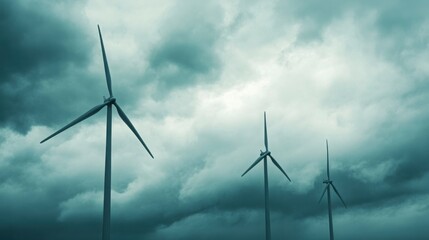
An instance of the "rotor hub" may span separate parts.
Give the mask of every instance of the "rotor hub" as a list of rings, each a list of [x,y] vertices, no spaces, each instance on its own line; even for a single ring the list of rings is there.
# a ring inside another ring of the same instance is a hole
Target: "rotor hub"
[[[264,152],[261,150],[260,156],[264,156],[265,155],[266,156],[271,154],[271,152],[270,151],[266,151]]]
[[[333,182],[330,180],[324,180],[323,183],[327,184],[331,184]]]
[[[104,103],[114,104],[116,102],[116,98],[112,97],[108,97],[110,98],[105,99],[107,98],[104,99]]]

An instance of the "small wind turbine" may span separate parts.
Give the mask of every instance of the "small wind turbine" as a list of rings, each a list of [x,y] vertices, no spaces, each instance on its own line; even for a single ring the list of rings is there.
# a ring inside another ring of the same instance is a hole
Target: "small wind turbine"
[[[129,119],[120,107],[113,96],[111,84],[111,78],[101,33],[99,25],[98,30],[100,39],[101,47],[108,90],[109,94],[109,98],[105,98],[103,103],[94,107],[62,128],[40,142],[41,143],[46,141],[67,129],[88,118],[100,111],[103,107],[107,106],[107,116],[106,139],[105,166],[104,193],[103,220],[103,225],[102,240],[110,240],[110,210],[111,188],[111,149],[112,109],[112,105],[115,106],[120,117],[136,136],[152,158],[154,157]]]
[[[264,111],[264,137],[265,151],[264,153],[261,149],[260,151],[260,155],[252,165],[241,175],[242,177],[256,165],[262,160],[264,160],[264,176],[265,198],[265,218],[266,240],[271,240],[270,218],[269,201],[268,176],[267,165],[267,155],[271,159],[275,166],[277,166],[281,172],[285,175],[288,180],[291,181],[291,180],[286,173],[281,167],[277,161],[272,157],[271,153],[268,149],[267,127],[266,120],[266,114]]]
[[[327,192],[328,204],[329,225],[330,235],[330,240],[334,240],[333,224],[332,217],[331,198],[330,189],[331,185],[333,189],[343,204],[346,209],[347,207],[345,203],[337,190],[334,185],[330,178],[329,165],[329,155],[328,142],[326,139],[327,157],[327,179],[322,182],[327,185],[326,186],[319,201],[319,203],[320,203],[325,193]]]

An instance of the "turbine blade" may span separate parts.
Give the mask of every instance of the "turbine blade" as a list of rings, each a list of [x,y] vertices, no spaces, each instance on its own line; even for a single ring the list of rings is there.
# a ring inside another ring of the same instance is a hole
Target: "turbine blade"
[[[104,46],[102,37],[101,32],[99,25],[97,25],[99,34],[102,51],[103,60],[104,64],[105,73],[106,77],[107,85],[110,97],[112,97],[113,93],[112,95],[111,78],[108,63],[106,54]]]
[[[272,161],[279,169],[286,177],[291,183],[291,180],[286,173],[279,164],[271,155],[272,154],[267,155],[270,157]]]
[[[265,156],[262,156],[258,157],[252,165],[240,176],[242,177],[256,165],[263,159],[264,159]]]
[[[343,204],[346,209],[347,207],[344,201],[337,190],[333,184],[332,182],[331,185],[333,188],[335,192]]]
[[[98,105],[94,107],[85,113],[68,124],[59,130],[52,134],[48,137],[41,141],[40,143],[42,143],[48,140],[58,134],[69,128],[78,123],[90,117],[100,111],[103,107],[107,105],[109,103],[103,103],[105,104]]]
[[[266,150],[267,152],[268,150],[268,142],[267,131],[266,116],[266,112],[264,112],[264,142]]]
[[[328,141],[326,138],[326,142],[327,156],[327,175],[329,181],[330,179],[330,175],[329,160],[329,152],[328,145]]]
[[[135,135],[147,151],[152,158],[154,158],[148,147],[146,145],[133,125],[126,115],[117,103],[115,102],[114,104],[120,117],[131,130]]]
[[[324,190],[318,202],[319,203],[320,203],[324,196],[327,190],[328,186],[328,184],[324,189]]]

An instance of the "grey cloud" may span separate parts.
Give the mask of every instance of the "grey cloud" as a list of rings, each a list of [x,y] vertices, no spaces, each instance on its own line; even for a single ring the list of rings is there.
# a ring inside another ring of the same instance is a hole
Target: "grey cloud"
[[[341,21],[348,16],[353,16],[361,22],[366,29],[365,35],[369,37],[365,41],[371,41],[371,36],[375,34],[382,40],[373,42],[376,46],[379,57],[388,62],[395,62],[399,69],[413,73],[417,64],[404,64],[411,59],[415,59],[419,53],[426,49],[427,32],[425,29],[427,18],[424,10],[426,2],[421,0],[410,3],[399,1],[344,1],[330,0],[328,1],[307,1],[303,2],[287,1],[277,1],[273,8],[276,13],[277,23],[279,26],[283,25],[289,27],[293,24],[299,23],[299,33],[295,43],[299,45],[323,41],[323,33],[333,23]],[[365,26],[365,22],[372,17],[376,20]]]
[[[149,59],[150,69],[149,67],[148,78],[157,83],[163,92],[168,89],[202,83],[209,80],[213,82],[217,78],[222,66],[218,54],[218,47],[222,32],[220,28],[220,23],[222,16],[219,7],[210,2],[206,3],[195,1],[193,2],[182,3],[173,7],[170,14],[160,28],[162,40],[154,46],[150,54]]]
[[[70,22],[68,18],[80,17],[73,4],[79,5],[79,2],[71,3],[66,14],[60,12],[62,7],[60,3],[53,3],[46,1],[33,2],[21,1],[2,1],[0,9],[2,30],[1,39],[0,75],[1,107],[0,122],[21,132],[26,132],[33,124],[50,124],[55,123],[57,119],[71,116],[73,112],[73,107],[63,103],[61,99],[68,103],[79,96],[76,92],[77,86],[63,81],[64,76],[72,81],[81,78],[89,78],[75,69],[83,68],[88,62],[88,41],[87,36],[75,22]],[[89,83],[89,87],[93,84]]]
[[[74,64],[84,64],[85,58],[84,50],[78,48],[83,44],[82,37],[74,33],[79,29],[59,16],[51,15],[49,11],[46,7],[50,6],[48,2],[41,2],[39,6],[35,6],[34,3],[30,3],[21,1],[15,1],[11,2],[2,2],[2,16],[3,33],[1,36],[3,44],[2,45],[3,59],[1,69],[2,76],[10,77],[12,75],[17,75],[30,74],[34,72],[38,72],[50,74],[57,74],[63,70],[63,67],[59,68],[58,63],[67,62]]]
[[[387,34],[399,37],[403,34],[414,30],[424,21],[425,17],[424,9],[425,1],[414,1],[411,3],[407,3],[400,1],[348,1],[330,0],[321,2],[313,0],[313,1],[298,2],[286,1],[278,1],[275,5],[275,10],[279,17],[297,21],[302,23],[301,40],[316,40],[320,39],[320,35],[327,26],[333,21],[344,17],[344,15],[349,13],[364,17],[375,12],[377,16],[376,24],[381,34]],[[402,10],[407,8],[407,12]],[[406,38],[406,35],[401,36]]]
[[[164,68],[168,68],[168,65],[174,65],[179,68],[183,68],[192,72],[204,74],[210,71],[214,67],[216,67],[216,57],[214,52],[210,48],[217,36],[212,26],[208,25],[202,25],[190,30],[191,32],[172,33],[171,35],[165,37],[168,41],[161,43],[160,47],[153,52],[151,58],[151,66],[157,70],[161,70]]]

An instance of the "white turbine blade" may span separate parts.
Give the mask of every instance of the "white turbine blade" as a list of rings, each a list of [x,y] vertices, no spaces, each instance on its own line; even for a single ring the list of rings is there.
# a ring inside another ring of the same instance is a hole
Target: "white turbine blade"
[[[131,130],[135,135],[147,151],[152,158],[154,158],[148,147],[146,145],[133,125],[126,115],[116,102],[114,104],[116,108],[118,113],[121,118]]]
[[[256,165],[263,159],[264,159],[265,156],[262,156],[258,157],[252,165],[240,176],[242,177]]]
[[[264,142],[266,150],[267,152],[268,150],[268,142],[267,131],[266,116],[266,112],[264,112]]]
[[[103,107],[107,105],[109,103],[103,103],[105,104],[98,105],[94,107],[85,113],[68,124],[64,127],[52,134],[48,137],[41,141],[40,143],[42,143],[48,140],[58,134],[69,128],[78,123],[90,117],[100,111]]]
[[[286,173],[279,164],[271,155],[272,154],[267,155],[270,157],[272,161],[279,169],[286,177],[291,183],[291,180]]]
[[[337,190],[333,184],[332,182],[331,185],[333,188],[335,192],[343,204],[346,209],[347,207],[344,201]]]
[[[328,141],[326,138],[326,142],[327,156],[327,175],[329,181],[330,179],[330,174],[329,159],[329,152],[328,145]]]
[[[97,25],[99,33],[100,41],[102,50],[102,54],[103,58],[105,72],[108,89],[110,97],[114,96],[113,95],[112,92],[111,82],[111,78],[108,63],[106,54],[102,37],[101,32],[99,25]]]
[[[328,188],[328,184],[324,189],[324,190],[318,202],[319,203],[320,203],[324,196]]]

